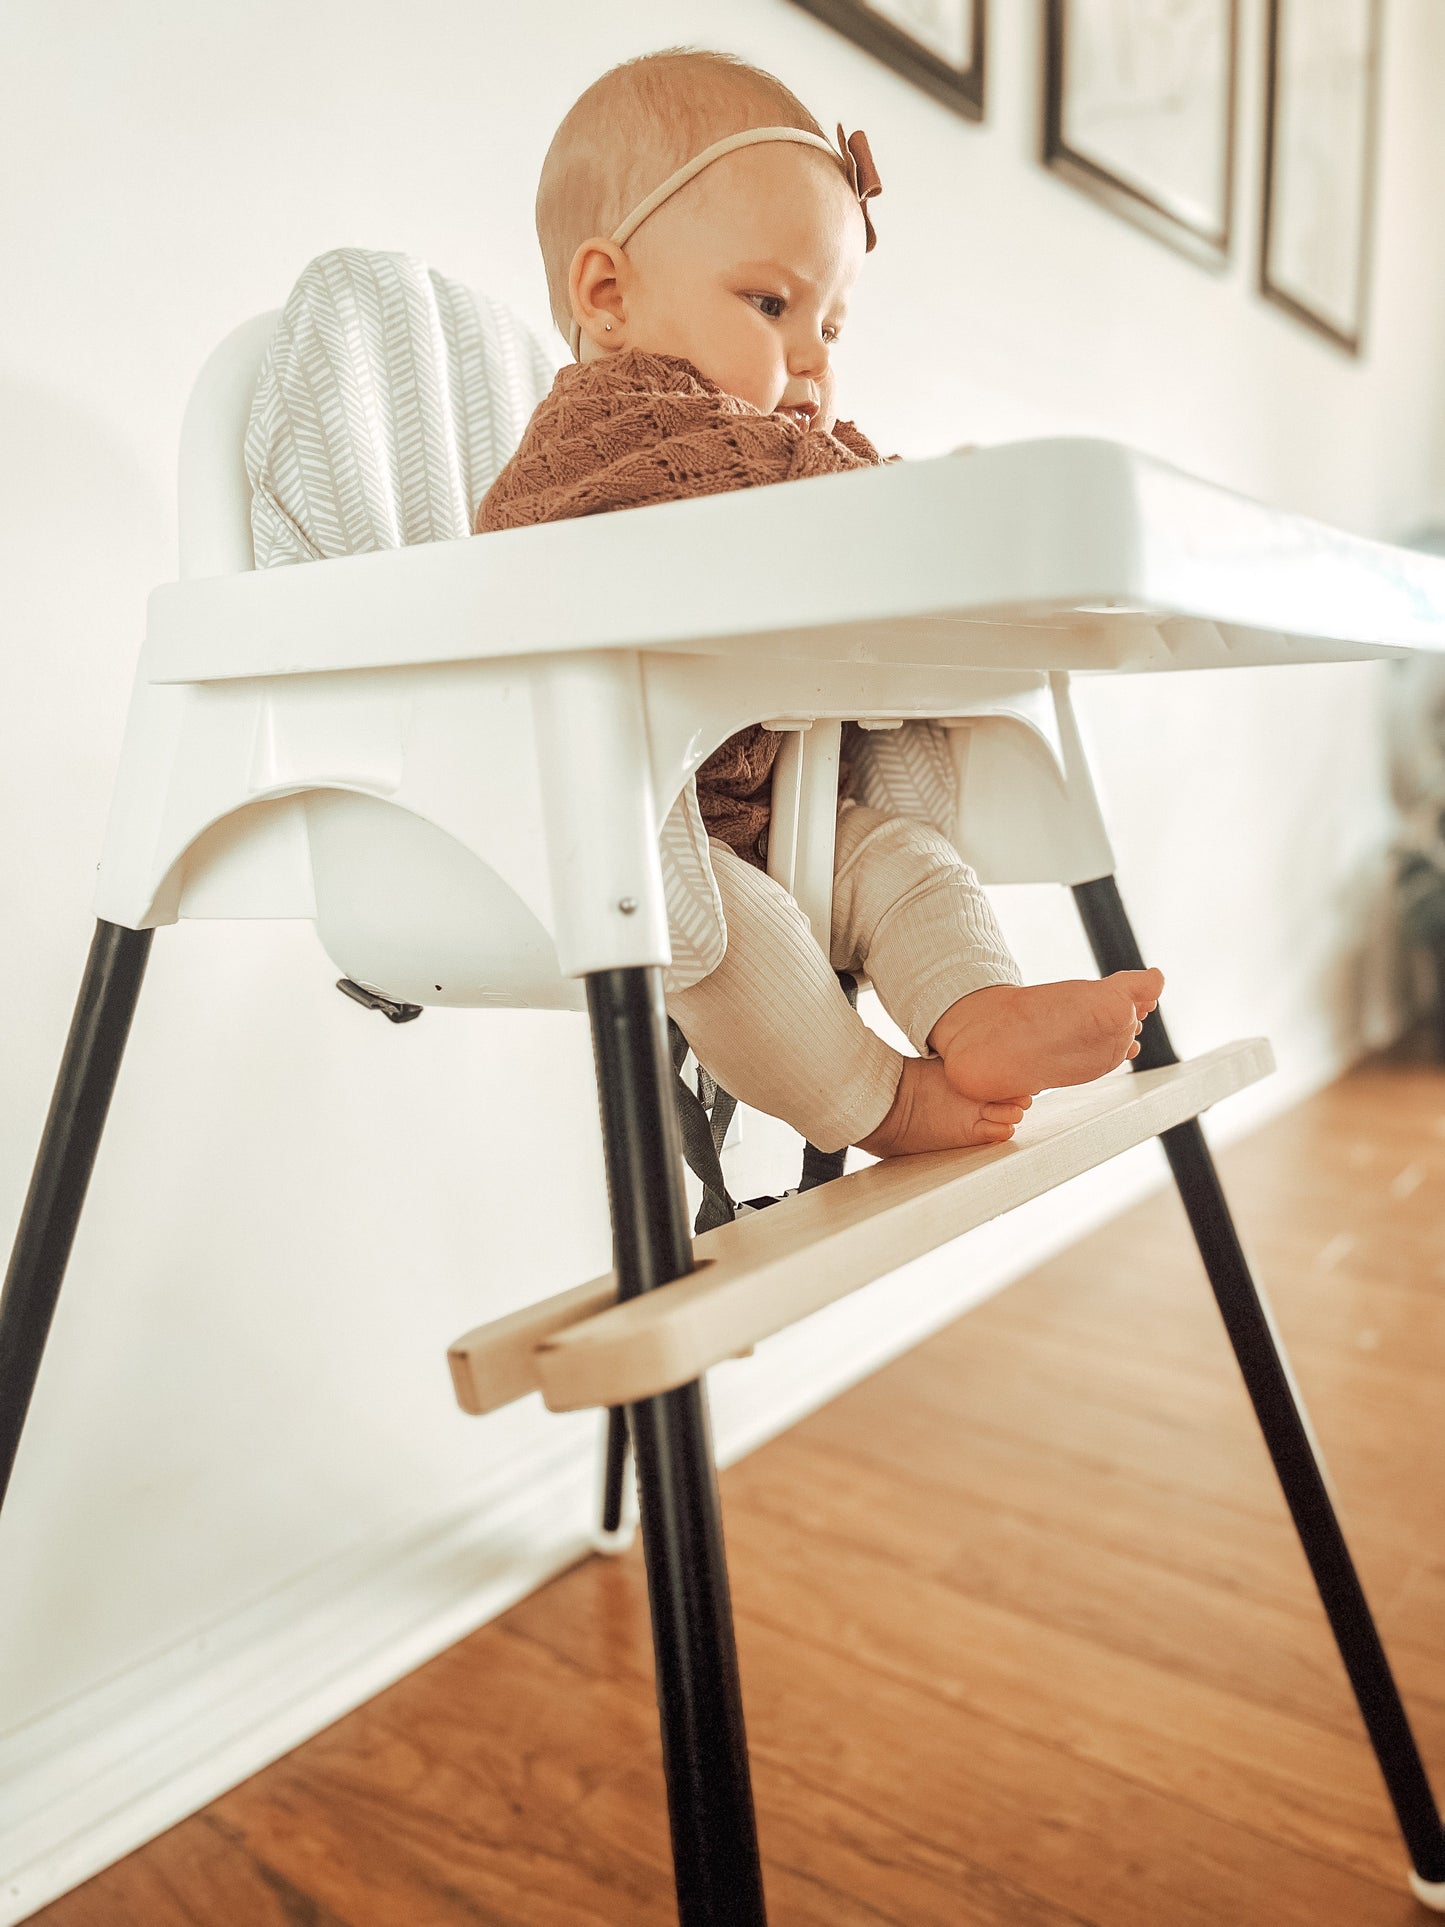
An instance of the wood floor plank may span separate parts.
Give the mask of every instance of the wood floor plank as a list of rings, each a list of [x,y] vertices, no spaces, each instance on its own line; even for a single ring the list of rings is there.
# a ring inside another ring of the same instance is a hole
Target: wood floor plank
[[[322,1905],[314,1896],[250,1854],[209,1812],[189,1819],[30,1918],[36,1927],[136,1927],[219,1927],[350,1927],[352,1923]]]
[[[992,1399],[1012,1396],[1036,1412],[1035,1391],[1047,1393],[1061,1417],[1072,1410],[1091,1414],[1101,1403],[1120,1420],[1120,1438],[1133,1450],[1141,1438],[1153,1438],[1156,1460],[1160,1450],[1195,1457],[1197,1440],[1217,1441],[1210,1463],[1216,1474],[1239,1470],[1241,1495],[1273,1484],[1273,1474],[1240,1377],[1207,1378],[1158,1354],[1144,1354],[1136,1344],[1114,1344],[1106,1334],[1088,1342],[1077,1335],[1015,1330],[997,1319],[987,1326],[986,1348],[960,1353],[942,1345],[919,1371],[919,1383],[955,1403],[969,1403],[979,1378],[987,1376]],[[1422,1547],[1439,1547],[1445,1537],[1445,1497],[1431,1473],[1439,1455],[1435,1432],[1440,1388],[1426,1373],[1403,1374],[1355,1359],[1296,1367],[1295,1377],[1344,1507],[1389,1519],[1392,1534]]]
[[[770,1921],[777,1927],[802,1927],[802,1923],[896,1923],[896,1927],[1089,1927],[1079,1912],[1052,1903],[907,1826],[887,1823],[866,1805],[850,1802],[799,1777],[788,1761],[759,1755],[754,1762],[754,1786],[759,1809]],[[619,1828],[630,1824],[631,1802],[653,1805],[657,1787],[649,1775],[638,1772],[599,1791],[597,1813]]]
[[[1314,1376],[1356,1365],[1357,1395],[1368,1396],[1384,1370],[1429,1385],[1433,1380],[1432,1361],[1445,1352],[1445,1293],[1400,1284],[1389,1266],[1347,1254],[1320,1268],[1310,1255],[1308,1277],[1281,1281],[1280,1266],[1259,1258],[1257,1267],[1280,1325],[1286,1350]],[[1238,1371],[1211,1296],[1202,1288],[1166,1296],[1120,1278],[1114,1254],[1091,1243],[1074,1272],[1062,1274],[1050,1265],[1029,1294],[1004,1293],[989,1303],[989,1325],[1032,1334],[1037,1332],[1097,1345],[1104,1340],[1125,1344],[1217,1383],[1235,1382]],[[1167,1269],[1181,1264],[1183,1231],[1140,1238],[1133,1255],[1142,1268]]]
[[[887,1458],[815,1448],[801,1433],[787,1440],[787,1450],[761,1455],[735,1470],[742,1503],[797,1529],[825,1531],[885,1553],[903,1567],[932,1574],[956,1566],[954,1577],[979,1596],[1041,1612],[1046,1601],[1037,1581],[1008,1569],[1015,1548],[1035,1548],[1030,1564],[1062,1579],[1066,1568],[1080,1573],[1085,1595],[1120,1590],[1115,1575],[1138,1573],[1141,1590],[1155,1598],[1191,1578],[1209,1592],[1264,1604],[1288,1641],[1288,1615],[1304,1625],[1307,1638],[1324,1631],[1319,1601],[1282,1502],[1275,1521],[1179,1499],[1155,1484],[1121,1478],[1091,1478],[1071,1467],[1067,1479],[1019,1478],[1016,1456],[974,1433],[965,1453],[948,1465],[929,1455],[926,1427],[921,1438],[901,1426]],[[1445,1575],[1436,1566],[1375,1554],[1365,1572],[1393,1650],[1418,1645],[1433,1673],[1445,1612]],[[906,1485],[895,1467],[912,1458]]]
[[[942,1443],[926,1421],[915,1426],[900,1419],[885,1443],[871,1437],[821,1444],[811,1429],[797,1431],[732,1470],[729,1478],[735,1506],[755,1507],[787,1525],[858,1539],[914,1571],[937,1572],[980,1539],[980,1519],[996,1514],[1052,1538],[1062,1535],[1078,1541],[1092,1560],[1124,1555],[1197,1577],[1201,1582],[1310,1618],[1319,1607],[1282,1501],[1275,1519],[1174,1492],[1154,1481],[1075,1464],[1062,1475],[1052,1458],[978,1431]],[[1391,1564],[1392,1583],[1402,1591],[1413,1567],[1401,1556]]]
[[[1101,1558],[1088,1543],[999,1511],[974,1508],[965,1542],[937,1576],[943,1583],[981,1608],[1014,1615],[1041,1639],[1051,1632],[1090,1642],[1104,1655],[1132,1655],[1185,1679],[1271,1707],[1313,1729],[1356,1736],[1359,1721],[1319,1607],[1300,1613],[1279,1610],[1122,1552]],[[844,1549],[834,1540],[829,1549],[841,1558]]]
[[[1241,1381],[1204,1386],[1158,1363],[1157,1391],[1150,1391],[1151,1362],[1132,1353],[1122,1358],[1102,1344],[1085,1359],[1058,1343],[1029,1348],[991,1331],[986,1343],[960,1339],[956,1326],[939,1335],[910,1359],[906,1402],[955,1442],[981,1428],[1011,1442],[1044,1446],[1071,1473],[1074,1462],[1153,1479],[1208,1499],[1252,1510],[1263,1518],[1278,1517],[1282,1500]],[[1438,1548],[1439,1479],[1433,1476],[1435,1424],[1429,1403],[1412,1403],[1400,1417],[1400,1436],[1394,1447],[1381,1443],[1379,1413],[1363,1422],[1366,1434],[1341,1451],[1344,1435],[1317,1383],[1302,1386],[1350,1518],[1390,1517],[1393,1533],[1413,1552],[1426,1556]],[[858,1437],[890,1425],[901,1379],[882,1372],[850,1392],[847,1411],[835,1411],[829,1438]],[[1200,1452],[1200,1426],[1207,1428],[1209,1450]],[[1382,1394],[1383,1407],[1398,1407]]]

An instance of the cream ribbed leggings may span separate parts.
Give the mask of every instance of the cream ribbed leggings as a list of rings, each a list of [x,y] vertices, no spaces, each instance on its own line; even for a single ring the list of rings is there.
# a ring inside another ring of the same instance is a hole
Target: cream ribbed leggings
[[[831,940],[826,958],[797,902],[775,881],[714,839],[708,845],[729,934],[719,967],[696,984],[666,997],[667,1010],[684,1032],[699,1062],[743,1103],[783,1119],[822,1151],[837,1150],[871,1134],[890,1109],[904,1062],[850,1007],[834,972],[866,971],[884,1007],[922,1055],[936,1019],[959,998],[987,985],[1022,981],[976,876],[941,834],[919,822],[844,801],[837,819]]]

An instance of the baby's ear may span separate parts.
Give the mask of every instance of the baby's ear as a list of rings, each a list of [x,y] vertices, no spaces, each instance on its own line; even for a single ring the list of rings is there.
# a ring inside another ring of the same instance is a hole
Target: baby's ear
[[[589,331],[582,325],[581,316],[590,309],[595,332],[605,328],[607,311],[613,309],[617,300],[620,249],[604,236],[593,236],[580,243],[574,254],[569,275],[569,296],[574,317],[584,333]]]

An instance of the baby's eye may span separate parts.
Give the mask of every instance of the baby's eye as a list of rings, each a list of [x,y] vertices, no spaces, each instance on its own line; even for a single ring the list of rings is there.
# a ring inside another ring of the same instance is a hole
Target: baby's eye
[[[788,304],[782,295],[748,295],[748,301],[757,301],[757,303],[773,303],[773,306],[759,306],[758,314],[765,314],[773,323],[782,321],[782,311]],[[823,330],[823,337],[830,348],[842,331],[828,323]]]

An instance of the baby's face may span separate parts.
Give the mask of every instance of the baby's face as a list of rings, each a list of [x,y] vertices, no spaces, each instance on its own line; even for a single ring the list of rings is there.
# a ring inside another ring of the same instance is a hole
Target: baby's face
[[[777,140],[737,150],[707,167],[644,222],[624,246],[603,257],[597,241],[584,242],[573,263],[573,294],[582,323],[582,359],[629,347],[685,357],[723,389],[768,413],[799,405],[816,427],[830,428],[836,413],[831,357],[864,256],[866,236],[862,211],[840,169],[803,145]]]

